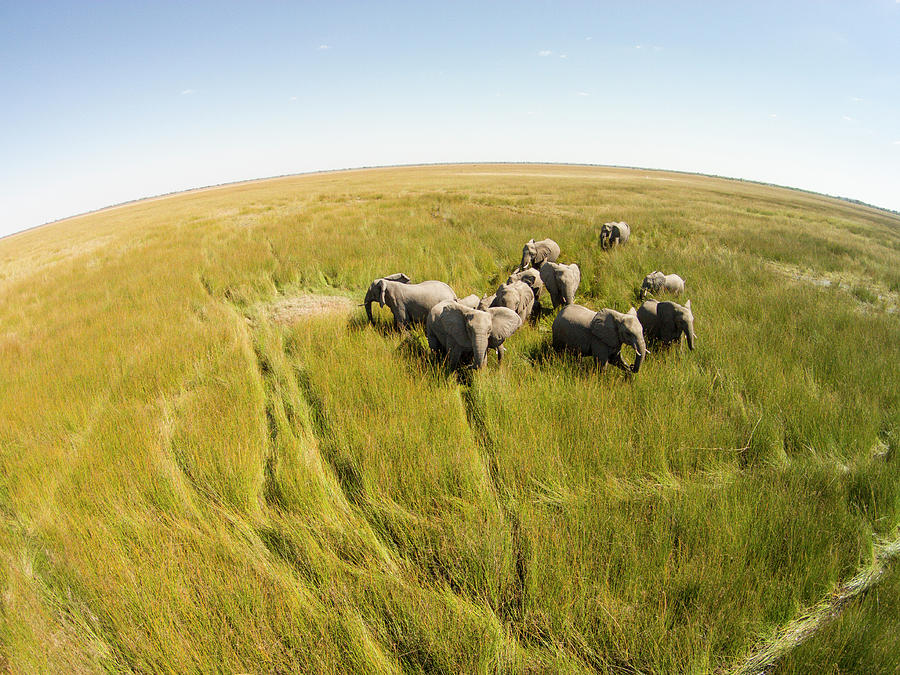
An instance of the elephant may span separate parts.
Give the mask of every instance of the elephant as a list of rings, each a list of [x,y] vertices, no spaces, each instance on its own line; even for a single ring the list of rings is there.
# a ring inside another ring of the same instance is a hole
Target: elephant
[[[503,307],[490,308],[486,311],[471,309],[455,301],[443,301],[431,309],[426,322],[426,333],[430,347],[434,353],[448,355],[450,367],[457,368],[462,362],[471,360],[474,368],[481,368],[486,361],[487,351],[492,348],[497,351],[498,359],[501,363],[505,350],[503,343],[509,337],[521,326],[522,321],[513,310]]]
[[[601,248],[606,249],[625,244],[628,240],[630,236],[630,228],[628,224],[623,221],[619,222],[608,222],[603,225],[601,229],[600,238]]]
[[[370,322],[374,321],[370,305],[376,301],[382,306],[388,305],[393,314],[395,325],[402,330],[412,323],[424,323],[431,308],[445,300],[455,300],[457,296],[450,286],[441,281],[426,281],[410,285],[410,279],[406,274],[396,273],[373,281],[366,294],[363,304]]]
[[[515,281],[502,284],[498,289],[490,306],[493,307],[506,307],[515,311],[523,322],[530,316],[535,301],[534,294],[530,286],[523,281]]]
[[[472,309],[476,309],[481,299],[475,294],[470,294],[470,295],[460,299],[458,299],[458,302]]]
[[[571,304],[562,308],[552,323],[552,337],[554,349],[558,351],[571,351],[586,356],[592,356],[599,362],[601,373],[609,362],[627,372],[638,373],[646,353],[646,344],[636,310],[632,307],[626,314],[610,309],[601,309],[598,313],[584,306]],[[635,348],[636,356],[634,363],[630,368],[621,358],[621,348],[624,343]]]
[[[649,294],[655,294],[664,291],[671,293],[677,296],[684,292],[684,280],[679,276],[675,274],[664,274],[658,271],[653,271],[644,278],[641,287],[641,300]]]
[[[477,309],[484,311],[491,307],[493,303],[496,296],[496,293],[492,294],[483,296],[479,302],[478,301]]]
[[[527,242],[523,248],[521,263],[518,269],[525,269],[531,266],[539,270],[545,262],[556,262],[560,253],[560,247],[556,242],[550,239],[546,239],[536,242],[533,238]]]
[[[535,307],[539,306],[541,292],[544,290],[544,284],[540,277],[540,273],[538,269],[530,268],[513,272],[507,279],[507,284],[516,281],[521,281],[530,286],[534,296]]]
[[[673,302],[652,300],[644,302],[638,310],[637,315],[647,341],[656,342],[666,345],[680,341],[682,334],[686,336],[689,349],[693,350],[696,338],[693,326],[694,319],[692,313],[690,300],[683,306]]]
[[[560,305],[571,305],[574,301],[575,293],[580,283],[580,270],[575,263],[569,265],[547,261],[540,269],[540,275],[546,289],[551,297],[552,305],[554,309]]]

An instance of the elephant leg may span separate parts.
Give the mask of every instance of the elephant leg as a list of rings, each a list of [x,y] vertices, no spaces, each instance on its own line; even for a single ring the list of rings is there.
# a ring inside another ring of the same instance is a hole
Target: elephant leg
[[[449,352],[449,364],[452,369],[456,369],[459,365],[462,357],[462,349],[455,345],[450,347]]]
[[[400,330],[405,330],[408,325],[408,318],[406,312],[404,308],[400,306],[396,306],[393,310],[395,323],[396,327]]]
[[[498,359],[498,363],[502,364],[502,360],[505,353],[505,347],[501,344],[496,348]]]
[[[612,365],[616,366],[626,372],[631,373],[631,368],[626,365],[621,356],[621,352],[616,352],[610,356],[609,361]]]
[[[432,352],[439,355],[443,356],[446,352],[445,348],[437,337],[432,334],[428,334],[428,340],[429,346]]]
[[[610,353],[608,348],[600,342],[592,342],[590,353],[594,357],[599,369],[600,373],[603,373],[610,358]]]

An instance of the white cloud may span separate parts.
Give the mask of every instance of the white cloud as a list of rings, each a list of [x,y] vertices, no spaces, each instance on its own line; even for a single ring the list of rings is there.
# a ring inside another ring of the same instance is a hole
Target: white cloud
[[[592,41],[593,38],[591,37],[585,37],[586,41]],[[897,1],[900,2],[900,0]]]
[[[895,140],[893,143],[893,145],[897,145],[900,146],[900,140]],[[897,1],[900,2],[900,0]]]
[[[589,96],[589,94],[588,92],[580,91],[576,93],[578,94],[577,95],[581,97],[585,97]]]
[[[772,113],[768,115],[770,116],[768,117],[773,118],[777,118],[778,116],[777,114],[773,113]]]
[[[640,44],[638,44],[634,46],[634,49],[641,49],[644,47]]]
[[[291,101],[294,101],[298,100],[298,97],[296,96],[292,96],[288,99]]]
[[[559,57],[561,59],[567,59],[568,57],[568,55],[566,54],[560,54]]]
[[[191,89],[185,89],[181,91],[181,95],[190,95],[196,92],[194,91],[196,90]]]
[[[845,115],[841,117],[844,121],[853,122],[854,120],[852,117]]]
[[[542,57],[547,57],[552,55],[552,51],[550,50],[542,50],[538,52],[538,55]]]
[[[849,98],[850,101],[855,103],[862,102],[864,99],[857,97],[854,96]],[[900,2],[900,0],[897,1]]]
[[[657,51],[662,51],[662,47],[660,46],[655,46],[654,45],[653,50],[659,52]]]
[[[317,49],[320,50],[326,50],[330,49],[330,46],[327,44],[320,44]]]

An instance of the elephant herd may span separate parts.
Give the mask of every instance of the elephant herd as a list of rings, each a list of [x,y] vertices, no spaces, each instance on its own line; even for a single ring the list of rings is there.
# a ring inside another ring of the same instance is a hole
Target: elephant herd
[[[647,300],[636,310],[633,306],[626,314],[607,308],[596,311],[573,303],[580,281],[579,265],[557,263],[561,247],[551,239],[532,240],[523,247],[521,263],[495,293],[481,297],[474,294],[460,299],[449,285],[440,281],[426,281],[414,284],[406,274],[398,273],[373,280],[363,301],[369,321],[373,320],[371,306],[374,301],[391,309],[396,327],[403,330],[412,324],[424,324],[429,345],[433,352],[447,359],[452,369],[469,362],[477,369],[484,365],[489,349],[495,349],[501,364],[505,350],[503,344],[529,317],[536,318],[542,312],[541,297],[546,291],[554,310],[561,306],[552,324],[552,347],[558,351],[569,351],[596,358],[602,372],[608,362],[628,372],[637,373],[646,354],[646,343],[657,342],[665,345],[680,341],[682,335],[686,336],[689,348],[693,350],[695,339],[690,299],[684,306],[670,301]],[[655,271],[646,276],[641,285],[640,298],[663,292],[678,295],[684,292],[684,280],[677,275]],[[630,228],[625,222],[605,223],[601,231],[601,247],[610,248],[624,244],[630,236]],[[625,344],[634,349],[637,355],[631,367],[622,360],[621,349]]]

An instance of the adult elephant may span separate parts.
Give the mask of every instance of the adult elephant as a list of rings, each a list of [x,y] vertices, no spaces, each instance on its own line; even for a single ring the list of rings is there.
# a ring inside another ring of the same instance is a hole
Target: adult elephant
[[[580,268],[574,263],[569,265],[551,262],[547,262],[540,268],[540,277],[551,298],[553,309],[561,305],[571,305],[574,301],[575,294],[580,284]]]
[[[371,306],[373,302],[378,302],[383,307],[387,304],[393,315],[395,325],[402,330],[412,323],[424,323],[430,310],[437,304],[443,301],[456,299],[456,294],[450,286],[440,281],[426,281],[412,285],[408,276],[402,273],[397,273],[373,281],[365,295],[364,304],[369,321],[373,321]]]
[[[558,258],[560,254],[560,246],[550,238],[539,241],[532,239],[527,242],[523,248],[521,261],[519,269],[524,269],[531,266],[539,270],[545,262],[555,262]]]
[[[630,236],[630,226],[623,221],[618,222],[609,222],[604,224],[601,229],[600,238],[601,248],[606,249],[625,244],[628,240]]]
[[[534,294],[530,286],[522,281],[513,281],[502,284],[498,289],[490,306],[493,307],[505,307],[514,310],[523,322],[530,316],[535,300]]]
[[[471,361],[475,368],[481,368],[485,363],[488,349],[496,349],[498,358],[501,362],[505,350],[503,343],[521,326],[522,321],[513,310],[503,307],[490,308],[486,311],[472,309],[455,301],[446,301],[440,303],[431,309],[426,320],[426,333],[430,347],[436,354],[447,355],[451,368],[457,368],[461,363]]]
[[[666,345],[676,342],[680,342],[682,335],[686,337],[689,349],[694,350],[695,336],[693,325],[694,319],[692,312],[690,299],[684,306],[668,301],[646,300],[638,310],[637,314],[647,341],[656,342]]]
[[[653,271],[644,278],[641,287],[641,299],[650,294],[655,294],[664,291],[675,295],[679,295],[684,292],[685,282],[678,274],[665,274],[659,271]]]
[[[646,354],[646,346],[641,326],[634,307],[624,314],[612,309],[602,309],[597,312],[580,305],[568,305],[559,312],[552,325],[553,348],[559,351],[571,351],[586,356],[593,356],[598,362],[602,371],[608,362],[626,371],[637,373]],[[634,363],[630,368],[621,358],[621,347],[626,344],[632,346],[637,354]]]

